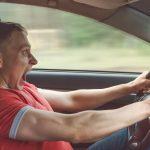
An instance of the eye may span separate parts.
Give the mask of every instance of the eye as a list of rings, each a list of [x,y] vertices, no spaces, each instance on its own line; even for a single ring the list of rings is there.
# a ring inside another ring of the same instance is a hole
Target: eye
[[[28,56],[28,50],[26,49],[22,51],[22,53],[24,56]]]

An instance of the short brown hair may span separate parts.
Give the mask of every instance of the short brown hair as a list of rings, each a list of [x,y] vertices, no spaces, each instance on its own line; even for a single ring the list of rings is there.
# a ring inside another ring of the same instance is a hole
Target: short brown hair
[[[10,36],[13,31],[15,31],[26,32],[27,34],[27,32],[25,28],[21,25],[17,23],[9,22],[1,22],[0,20],[0,51],[2,51],[3,47],[4,49],[3,45],[6,40],[9,39]]]

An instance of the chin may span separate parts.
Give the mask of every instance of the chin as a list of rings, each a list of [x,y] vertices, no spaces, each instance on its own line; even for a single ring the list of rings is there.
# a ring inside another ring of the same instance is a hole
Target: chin
[[[27,68],[27,72],[32,70],[32,66],[31,66]]]
[[[32,70],[32,66],[27,68],[26,69],[24,73],[25,74],[30,71]]]
[[[27,68],[29,69],[25,70],[24,75],[23,73],[22,79],[25,80],[26,79],[26,75],[30,70],[31,72],[32,68]]]

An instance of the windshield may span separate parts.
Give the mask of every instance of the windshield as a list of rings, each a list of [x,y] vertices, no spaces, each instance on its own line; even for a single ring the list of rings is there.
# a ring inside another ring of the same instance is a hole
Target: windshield
[[[33,53],[39,62],[34,68],[41,69],[58,69],[81,70],[89,70],[112,71],[130,71],[134,72],[139,71],[149,70],[150,44],[143,41],[131,35],[125,33],[119,30],[106,25],[91,19],[85,17],[54,9],[23,5],[10,4],[4,3],[0,3],[0,17],[2,21],[8,21],[20,23],[28,29],[29,34],[29,38],[32,48]]]

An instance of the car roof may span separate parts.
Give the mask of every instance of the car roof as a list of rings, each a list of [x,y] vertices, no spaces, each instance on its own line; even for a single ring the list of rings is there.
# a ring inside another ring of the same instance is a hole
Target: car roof
[[[15,3],[32,5],[39,6],[48,7],[66,11],[74,13],[88,17],[99,21],[119,29],[142,39],[148,42],[150,42],[150,0],[142,0],[132,3],[122,6],[122,4],[118,4],[118,7],[113,7],[115,6],[112,7],[108,5],[108,9],[106,6],[106,8],[100,5],[94,5],[94,1],[107,1],[105,0],[91,0],[90,3],[86,3],[85,4],[86,0],[0,0],[0,2],[8,2]],[[118,0],[113,0],[117,3]]]
[[[150,0],[143,0],[141,1],[140,1],[136,3],[130,4],[129,7],[133,7],[132,8],[137,10],[148,16],[150,16]]]

